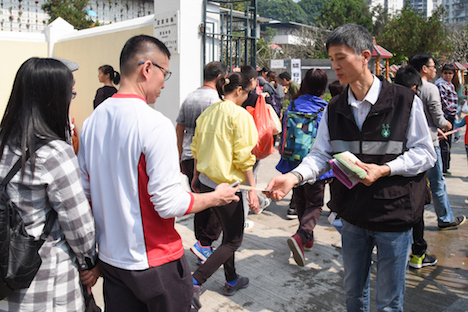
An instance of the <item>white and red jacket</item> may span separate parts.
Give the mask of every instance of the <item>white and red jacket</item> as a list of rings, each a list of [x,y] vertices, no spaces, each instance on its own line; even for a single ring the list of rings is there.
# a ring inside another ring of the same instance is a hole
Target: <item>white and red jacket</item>
[[[83,125],[80,139],[81,145],[78,157],[81,171],[81,178],[85,192],[92,205],[95,221],[100,260],[116,267],[128,270],[141,270],[161,265],[180,258],[184,252],[180,236],[174,228],[174,217],[190,213],[193,203],[193,195],[185,191],[180,184],[180,171],[175,130],[169,119],[147,105],[144,99],[135,95],[116,94],[98,106]]]

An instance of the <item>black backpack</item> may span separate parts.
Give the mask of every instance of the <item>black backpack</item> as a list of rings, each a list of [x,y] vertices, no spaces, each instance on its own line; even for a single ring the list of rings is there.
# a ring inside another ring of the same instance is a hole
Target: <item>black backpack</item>
[[[37,250],[39,250],[50,233],[57,216],[56,212],[52,210],[47,214],[44,229],[40,239],[36,240],[26,232],[24,222],[17,210],[16,206],[10,199],[6,191],[6,187],[9,182],[22,166],[21,156],[1,183],[0,196],[0,300],[10,295],[13,291],[29,287],[37,272],[42,262]],[[36,146],[36,150],[41,146],[46,143],[41,143]],[[27,160],[29,157],[29,150],[26,155]]]

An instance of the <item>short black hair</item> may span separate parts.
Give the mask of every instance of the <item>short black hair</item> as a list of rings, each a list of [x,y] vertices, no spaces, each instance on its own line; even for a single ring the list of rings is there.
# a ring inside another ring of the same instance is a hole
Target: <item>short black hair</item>
[[[406,87],[411,88],[415,86],[418,88],[422,85],[422,81],[419,73],[414,67],[410,66],[404,66],[406,67],[401,67],[397,72],[395,76],[394,83],[405,86]]]
[[[241,72],[245,74],[249,79],[249,80],[257,77],[257,72],[253,66],[247,65],[245,65],[241,67]]]
[[[170,59],[170,53],[168,49],[165,44],[158,39],[154,37],[146,35],[139,35],[131,38],[126,42],[121,52],[120,59],[120,69],[122,76],[126,76],[131,74],[135,69],[138,65],[137,61],[145,61],[143,60],[136,60],[137,55],[144,55],[153,52],[156,48]]]
[[[215,61],[208,63],[205,67],[203,73],[204,81],[211,81],[215,80],[219,76],[225,76],[227,73],[227,67],[226,65],[222,63],[217,61]]]
[[[334,81],[328,85],[328,88],[332,97],[337,96],[335,95],[341,94],[344,90],[344,88],[339,81],[340,80],[336,80]]]
[[[281,79],[285,79],[286,81],[290,81],[291,79],[291,77],[289,73],[287,72],[283,72],[279,74],[279,78]]]
[[[423,65],[428,66],[430,58],[431,59],[433,59],[435,63],[435,61],[430,53],[422,53],[421,54],[417,54],[410,57],[408,64],[412,66],[414,68],[419,72],[421,72]]]

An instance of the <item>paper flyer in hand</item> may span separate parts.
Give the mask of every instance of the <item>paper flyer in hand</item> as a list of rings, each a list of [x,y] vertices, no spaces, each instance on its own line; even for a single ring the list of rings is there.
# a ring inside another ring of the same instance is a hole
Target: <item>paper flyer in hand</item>
[[[348,151],[341,153],[333,155],[334,158],[330,160],[333,168],[333,173],[349,190],[361,181],[361,180],[367,176],[367,172],[363,169],[356,165],[356,163],[359,159],[355,155]]]

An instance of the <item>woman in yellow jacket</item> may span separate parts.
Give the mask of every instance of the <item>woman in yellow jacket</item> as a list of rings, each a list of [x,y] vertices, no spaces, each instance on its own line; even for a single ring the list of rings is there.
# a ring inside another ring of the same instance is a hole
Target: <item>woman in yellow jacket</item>
[[[235,72],[228,75],[228,77],[219,79],[217,83],[217,89],[222,101],[213,104],[203,112],[197,120],[195,133],[191,147],[195,162],[195,170],[192,188],[203,193],[211,191],[219,184],[224,182],[233,183],[237,181],[246,182],[250,186],[255,186],[255,182],[252,169],[255,162],[255,157],[251,152],[258,140],[258,135],[253,118],[241,105],[247,98],[251,85],[249,80],[243,73]],[[194,306],[199,309],[199,302],[197,298],[201,291],[201,285],[223,264],[226,280],[224,288],[224,295],[233,295],[237,290],[247,287],[249,282],[248,278],[237,275],[234,264],[234,253],[241,246],[244,227],[244,210],[248,207],[243,207],[242,200],[213,210],[218,217],[222,226],[223,232],[222,243],[194,273],[193,277],[195,294]],[[250,207],[254,212],[258,211],[258,199],[255,189],[248,193]]]

